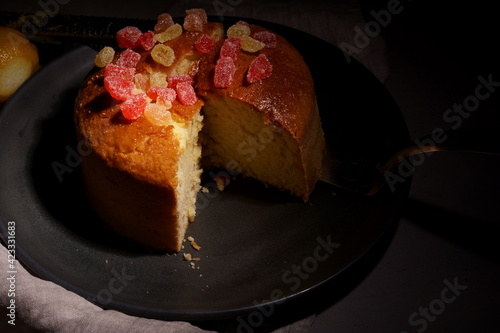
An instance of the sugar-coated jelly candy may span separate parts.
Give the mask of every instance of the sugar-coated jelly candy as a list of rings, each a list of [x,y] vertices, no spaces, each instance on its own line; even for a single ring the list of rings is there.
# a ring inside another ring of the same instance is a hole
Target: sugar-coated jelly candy
[[[167,67],[169,67],[173,63],[175,59],[175,55],[174,50],[170,47],[166,45],[162,44],[158,44],[151,50],[151,55],[154,61],[158,63]]]
[[[272,65],[265,54],[261,54],[255,58],[251,63],[248,70],[246,77],[248,83],[253,83],[267,78],[271,75],[272,71]]]
[[[146,94],[142,93],[133,95],[128,99],[122,103],[120,107],[122,114],[126,119],[131,120],[135,120],[139,118],[144,112],[148,102],[146,98]]]
[[[186,15],[195,15],[200,17],[202,23],[205,24],[208,22],[207,14],[206,13],[204,9],[200,8],[192,8],[194,9],[189,9],[185,11]]]
[[[167,85],[167,76],[165,73],[159,72],[154,72],[150,74],[150,86],[155,86],[166,87]]]
[[[146,51],[148,51],[152,49],[156,43],[155,35],[153,31],[149,31],[145,33],[144,33],[139,37],[138,44]]]
[[[121,29],[116,33],[116,37],[118,44],[119,48],[135,48],[137,45],[138,40],[142,33],[137,27],[132,26],[128,26]]]
[[[134,86],[133,81],[117,76],[104,77],[104,85],[109,94],[114,98],[118,100],[122,100],[123,101],[129,99],[133,92]]]
[[[230,86],[234,78],[234,75],[236,71],[236,67],[232,58],[230,57],[220,57],[216,63],[214,74],[214,84],[216,88],[226,88]]]
[[[249,36],[244,36],[242,39],[242,44],[241,46],[242,50],[253,53],[258,51],[262,49],[266,46],[266,44],[255,39]]]
[[[229,57],[234,61],[236,61],[241,48],[242,40],[242,38],[238,37],[230,37],[225,40],[221,48],[220,53],[220,57]]]
[[[99,51],[95,58],[94,63],[96,66],[102,68],[109,64],[113,61],[115,53],[114,49],[108,46],[105,46],[104,48]]]
[[[133,81],[136,88],[145,92],[150,88],[150,81],[147,75],[146,74],[138,73],[139,74],[135,74]]]
[[[133,68],[125,67],[114,64],[108,64],[105,68],[104,72],[104,76],[105,78],[110,77],[120,77],[124,79],[129,81],[133,80],[135,73],[135,68]]]
[[[207,34],[202,34],[202,36],[196,41],[194,45],[197,51],[203,54],[207,54],[208,53],[215,47],[216,43],[215,39],[210,36]]]
[[[199,32],[203,30],[203,22],[202,18],[198,15],[194,14],[188,14],[184,19],[183,27],[186,31],[195,32]]]
[[[156,33],[160,33],[165,31],[166,30],[171,26],[175,24],[173,20],[171,15],[167,13],[163,13],[158,16],[156,26],[155,24],[154,30]]]
[[[227,36],[230,37],[240,37],[249,36],[251,32],[249,26],[244,24],[235,24],[228,28],[227,32]]]
[[[147,96],[153,100],[156,100],[160,99],[163,101],[173,102],[177,97],[177,94],[175,90],[171,88],[166,87],[152,86],[147,92]]]
[[[168,28],[164,31],[155,35],[155,38],[158,42],[163,43],[169,41],[178,37],[182,35],[183,29],[181,25],[179,24],[174,24]]]
[[[186,82],[179,82],[175,87],[179,101],[184,105],[193,105],[197,102],[197,97],[193,87],[190,83]]]
[[[271,32],[267,31],[260,31],[255,33],[254,33],[252,37],[257,40],[261,42],[265,43],[267,48],[276,48],[277,46],[277,38],[275,34]]]
[[[151,103],[146,106],[144,111],[144,115],[147,120],[154,125],[161,126],[168,126],[172,124],[172,116],[169,110],[168,111],[169,107],[164,105],[160,105],[155,103]]]
[[[141,57],[142,56],[138,53],[130,49],[127,49],[121,53],[117,61],[116,60],[116,65],[117,65],[130,68],[135,68],[137,64]]]
[[[171,74],[173,75],[169,75],[167,79],[168,83],[168,86],[175,89],[178,83],[182,82],[186,82],[191,85],[193,81],[191,76],[187,74]]]

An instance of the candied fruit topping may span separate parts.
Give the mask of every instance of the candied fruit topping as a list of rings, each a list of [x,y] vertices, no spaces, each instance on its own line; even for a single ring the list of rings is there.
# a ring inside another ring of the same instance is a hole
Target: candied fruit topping
[[[254,33],[252,37],[257,40],[261,42],[265,43],[267,48],[276,48],[277,46],[277,39],[275,34],[271,32],[267,31],[260,31],[255,33]]]
[[[236,71],[236,67],[232,58],[230,57],[222,57],[217,60],[214,73],[214,84],[216,88],[226,88],[230,86],[233,80]]]
[[[142,91],[146,91],[149,89],[150,85],[150,81],[147,75],[139,73],[134,76],[134,83],[136,88],[142,90]]]
[[[168,28],[164,31],[155,35],[155,38],[158,42],[163,43],[174,39],[182,35],[183,29],[181,25],[179,24],[174,24]]]
[[[94,62],[94,64],[98,67],[102,68],[109,64],[113,61],[115,53],[114,49],[108,46],[107,46],[102,49],[99,52],[96,56]]]
[[[220,53],[220,57],[229,57],[234,61],[236,61],[241,48],[242,40],[242,38],[238,37],[230,37],[225,40],[221,48]]]
[[[167,13],[163,13],[158,16],[156,25],[155,25],[154,29],[156,33],[160,33],[163,32],[169,28],[170,26],[174,25],[174,22],[171,15]]]
[[[146,51],[148,51],[152,49],[156,43],[155,35],[153,31],[149,31],[145,33],[144,33],[139,37],[138,44]]]
[[[143,94],[139,94],[133,95],[128,99],[121,104],[121,111],[124,117],[129,120],[135,120],[141,116],[144,112],[148,102],[146,98],[146,94],[142,93]]]
[[[247,25],[241,24],[235,24],[228,28],[227,32],[227,36],[230,37],[240,37],[249,36],[251,32],[250,29],[251,28]]]
[[[266,44],[255,39],[249,36],[244,36],[242,39],[242,44],[241,46],[242,50],[253,53],[258,51],[262,49],[266,46]]]
[[[186,82],[179,82],[175,87],[179,101],[184,105],[193,105],[197,102],[197,97],[193,87],[190,83]]]
[[[248,70],[246,77],[248,83],[253,83],[267,78],[271,75],[272,71],[272,65],[265,54],[261,54],[255,58],[251,63]]]
[[[199,32],[203,30],[203,20],[199,15],[193,14],[188,14],[184,19],[183,27],[186,31],[195,32]]]
[[[207,54],[208,53],[215,47],[216,43],[215,39],[210,36],[207,34],[202,34],[202,35],[195,43],[195,47],[197,51],[203,54]]]
[[[192,105],[183,105],[177,98],[172,104],[171,112],[185,119],[191,119],[198,113],[200,109],[204,104],[202,100],[197,98],[196,102]]]
[[[245,26],[250,26],[249,23],[245,22],[247,21],[239,20],[241,21],[236,22],[236,24],[247,25]]]
[[[104,72],[104,76],[105,78],[110,77],[119,77],[129,81],[133,80],[135,73],[135,68],[133,68],[125,67],[114,64],[108,64],[105,68]]]
[[[174,50],[170,47],[166,45],[162,44],[158,44],[151,50],[151,55],[154,61],[158,63],[167,67],[169,67],[173,63],[175,59],[175,55]]]
[[[144,111],[144,115],[147,120],[154,125],[161,126],[167,126],[171,125],[172,121],[172,116],[167,106],[155,104],[152,103],[147,105]]]
[[[114,98],[118,100],[122,100],[123,101],[129,99],[133,92],[134,86],[133,81],[117,76],[104,77],[104,85],[109,94]]]
[[[147,96],[153,100],[157,100],[158,101],[159,99],[163,101],[173,102],[177,97],[177,93],[174,89],[165,87],[153,86],[147,92]]]
[[[138,42],[138,40],[142,34],[142,32],[136,27],[130,26],[128,26],[121,29],[116,33],[116,37],[118,44],[119,48],[129,48],[131,49],[136,47]]]
[[[206,24],[208,21],[207,15],[204,9],[200,8],[192,8],[194,9],[189,9],[185,11],[186,15],[195,15],[199,16],[203,24]]]
[[[121,53],[117,61],[116,60],[116,65],[117,65],[130,68],[135,68],[141,57],[142,56],[138,53],[130,49],[127,49]]]
[[[167,76],[165,73],[159,72],[154,72],[150,74],[150,86],[154,86],[165,87],[167,86]]]
[[[193,81],[191,76],[187,74],[171,74],[173,75],[169,75],[167,79],[168,83],[168,86],[175,89],[178,84],[182,82],[186,82],[191,85],[192,85]]]

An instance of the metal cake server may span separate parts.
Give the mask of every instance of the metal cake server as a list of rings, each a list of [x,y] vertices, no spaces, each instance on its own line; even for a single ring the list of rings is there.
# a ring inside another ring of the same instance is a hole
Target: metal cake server
[[[414,141],[402,149],[387,154],[388,158],[371,159],[371,163],[358,163],[352,160],[348,161],[333,157],[327,147],[323,162],[323,173],[319,179],[347,191],[365,195],[374,195],[386,186],[392,191],[396,190],[397,186],[411,176],[416,168],[423,163],[432,153],[440,151],[452,151],[487,154],[500,155],[500,136],[490,131],[470,130],[465,129],[449,130],[436,129],[430,134]]]

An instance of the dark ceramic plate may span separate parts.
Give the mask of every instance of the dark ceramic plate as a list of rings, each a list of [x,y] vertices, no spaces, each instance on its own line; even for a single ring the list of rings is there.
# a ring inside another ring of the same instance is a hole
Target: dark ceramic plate
[[[199,195],[197,219],[187,231],[203,248],[197,253],[186,243],[186,251],[202,259],[193,267],[180,256],[168,256],[145,253],[110,234],[91,212],[82,193],[77,142],[75,138],[73,120],[73,104],[79,85],[92,67],[96,51],[83,45],[71,51],[45,67],[26,83],[5,106],[0,115],[0,227],[5,241],[7,221],[16,221],[16,257],[34,274],[58,284],[102,306],[137,315],[156,318],[196,320],[228,317],[254,309],[260,304],[275,305],[290,301],[327,283],[333,283],[346,269],[365,255],[398,218],[399,209],[408,193],[409,183],[394,192],[386,190],[370,198],[343,192],[328,184],[319,182],[308,203],[246,179],[235,180],[225,191]],[[350,159],[354,166],[372,158],[389,147],[398,148],[409,141],[407,128],[399,110],[388,93],[369,71],[354,60],[348,63],[343,53],[333,46],[311,35],[280,25],[255,21],[281,34],[297,47],[309,65],[315,80],[319,106],[328,145],[337,158]]]

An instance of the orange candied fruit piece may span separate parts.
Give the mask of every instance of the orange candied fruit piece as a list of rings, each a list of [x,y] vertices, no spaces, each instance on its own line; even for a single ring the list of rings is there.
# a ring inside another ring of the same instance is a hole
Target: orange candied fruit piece
[[[262,49],[266,46],[266,44],[255,39],[249,36],[243,36],[242,39],[241,49],[245,51],[253,53],[258,51]]]
[[[154,125],[161,126],[168,126],[172,124],[172,115],[167,106],[157,104],[153,103],[149,103],[146,107],[144,111],[144,115],[147,120]]]

